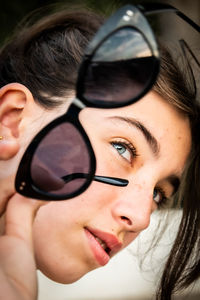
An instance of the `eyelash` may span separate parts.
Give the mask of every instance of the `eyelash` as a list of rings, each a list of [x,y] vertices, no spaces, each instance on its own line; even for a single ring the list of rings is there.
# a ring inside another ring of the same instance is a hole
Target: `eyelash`
[[[115,149],[116,149],[114,145],[120,145],[128,150],[131,155],[131,162],[129,163],[132,163],[132,159],[138,156],[136,148],[133,145],[133,144],[128,141],[122,140],[124,141],[120,140],[114,140],[116,141],[112,141],[111,144]],[[125,158],[120,154],[119,154],[121,157],[127,161],[129,161]],[[119,153],[117,150],[116,151]]]

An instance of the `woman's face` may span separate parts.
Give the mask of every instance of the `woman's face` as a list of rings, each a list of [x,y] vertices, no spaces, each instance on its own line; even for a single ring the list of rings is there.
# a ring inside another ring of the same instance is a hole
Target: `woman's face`
[[[132,242],[139,234],[143,230],[148,227],[151,213],[176,191],[190,148],[191,142],[190,129],[188,120],[177,112],[174,108],[154,92],[150,92],[143,99],[132,105],[118,109],[101,109],[87,108],[81,111],[80,119],[91,140],[97,159],[97,167],[96,174],[100,175],[117,177],[128,179],[129,183],[127,187],[118,187],[95,182],[81,195],[70,200],[49,203],[39,209],[33,227],[35,251],[38,268],[51,279],[63,283],[74,282],[91,270],[107,264],[112,256]]]

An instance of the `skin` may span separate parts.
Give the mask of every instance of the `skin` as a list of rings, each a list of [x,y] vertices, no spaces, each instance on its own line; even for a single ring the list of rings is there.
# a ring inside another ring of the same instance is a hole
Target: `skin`
[[[32,225],[36,213],[38,209],[42,204],[42,201],[27,200],[27,199],[17,194],[15,194],[8,202],[5,220],[5,229],[4,233],[0,238],[0,279],[1,283],[0,292],[2,299],[13,300],[33,300],[37,298],[37,275],[36,271],[37,267],[35,262],[34,255],[32,233]],[[22,256],[23,258],[23,264],[22,261]]]
[[[174,187],[169,178],[180,178],[190,149],[191,139],[188,120],[181,115],[170,105],[154,92],[151,92],[138,102],[133,105],[118,109],[111,109],[107,110],[101,109],[85,108],[80,115],[80,119],[92,142],[97,159],[97,169],[96,174],[100,175],[113,176],[128,179],[129,183],[127,187],[117,187],[95,182],[80,196],[66,201],[48,203],[39,210],[34,223],[33,232],[36,260],[40,270],[53,280],[64,283],[74,282],[88,272],[100,266],[89,244],[85,229],[89,228],[97,229],[115,236],[120,242],[123,249],[138,236],[140,232],[148,227],[151,214],[157,207],[157,202],[162,201],[161,188],[168,198],[174,193]],[[147,128],[157,141],[157,151],[149,142],[141,130],[133,124],[128,123],[121,118],[133,119],[133,117]],[[132,151],[127,147],[131,145],[136,148]],[[122,143],[126,144],[121,148],[117,149]]]
[[[181,115],[168,103],[154,92],[150,92],[138,102],[123,108],[110,110],[87,108],[81,111],[80,119],[91,140],[97,159],[97,175],[112,176],[128,179],[129,183],[127,187],[117,187],[95,182],[80,196],[66,201],[43,203],[38,204],[37,209],[30,207],[27,221],[30,235],[20,238],[27,252],[28,261],[32,266],[32,272],[37,268],[53,280],[64,283],[74,282],[88,272],[103,265],[96,259],[86,233],[88,228],[97,229],[102,232],[112,234],[121,245],[111,256],[127,246],[149,225],[151,213],[157,209],[158,202],[162,200],[161,188],[167,197],[171,196],[174,189],[169,178],[176,177],[180,178],[191,146],[191,137],[188,119]],[[0,143],[0,164],[1,212],[5,211],[6,204],[15,201],[14,179],[20,159],[31,139],[44,125],[65,112],[70,102],[52,111],[48,111],[36,104],[29,90],[22,85],[15,83],[6,86],[0,90],[1,105],[0,110],[0,134],[5,138]],[[9,205],[6,212],[6,216],[10,221],[5,224],[4,237],[8,235],[7,224],[19,224],[22,233],[26,232],[27,222],[22,223],[23,205],[18,206],[17,210]],[[154,142],[150,144],[142,131],[136,126],[138,122],[142,123],[154,137]],[[28,291],[32,289],[35,277],[27,283]],[[0,264],[4,252],[6,253],[6,246],[0,256]],[[17,221],[15,220],[16,211],[20,212]],[[28,246],[33,235],[33,246]],[[158,144],[157,152],[155,146],[155,138]],[[12,254],[17,252],[14,246]],[[13,237],[17,237],[17,232],[14,232]],[[12,263],[12,271],[16,271]],[[129,123],[123,120],[129,118]],[[37,261],[34,266],[34,257]],[[19,257],[15,257],[17,262]]]
[[[2,299],[13,300],[32,300],[37,299],[37,268],[34,255],[34,249],[32,235],[32,225],[38,209],[47,202],[37,201],[25,198],[16,193],[14,187],[14,179],[19,161],[29,141],[39,129],[39,126],[43,126],[62,112],[58,109],[54,110],[54,113],[45,113],[44,109],[37,105],[28,89],[22,85],[17,83],[13,83],[5,86],[0,89],[0,134],[3,138],[0,144],[0,215],[3,215],[0,219],[0,283],[1,281],[0,294]],[[27,131],[28,127],[30,130],[29,135]]]

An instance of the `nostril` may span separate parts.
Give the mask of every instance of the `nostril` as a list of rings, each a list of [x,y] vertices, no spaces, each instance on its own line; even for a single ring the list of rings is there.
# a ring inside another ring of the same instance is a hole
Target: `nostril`
[[[124,223],[125,221],[128,225],[132,225],[132,223],[130,219],[124,216],[121,216],[121,221],[122,219]]]

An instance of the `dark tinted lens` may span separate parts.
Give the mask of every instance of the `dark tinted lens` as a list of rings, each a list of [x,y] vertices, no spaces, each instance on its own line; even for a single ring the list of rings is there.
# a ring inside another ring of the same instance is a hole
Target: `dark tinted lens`
[[[147,87],[152,80],[155,70],[156,60],[151,51],[148,44],[141,33],[132,28],[124,28],[117,31],[105,40],[97,50],[92,58],[92,61],[89,63],[85,78],[84,87],[84,96],[89,102],[93,102],[101,104],[103,103],[111,106],[116,103],[124,105],[131,99],[137,98]]]
[[[62,123],[49,132],[39,145],[33,157],[31,168],[31,176],[35,186],[41,190],[56,195],[64,195],[68,196],[76,192],[86,184],[88,176],[90,172],[90,158],[87,147],[83,138],[75,126],[70,123]]]

